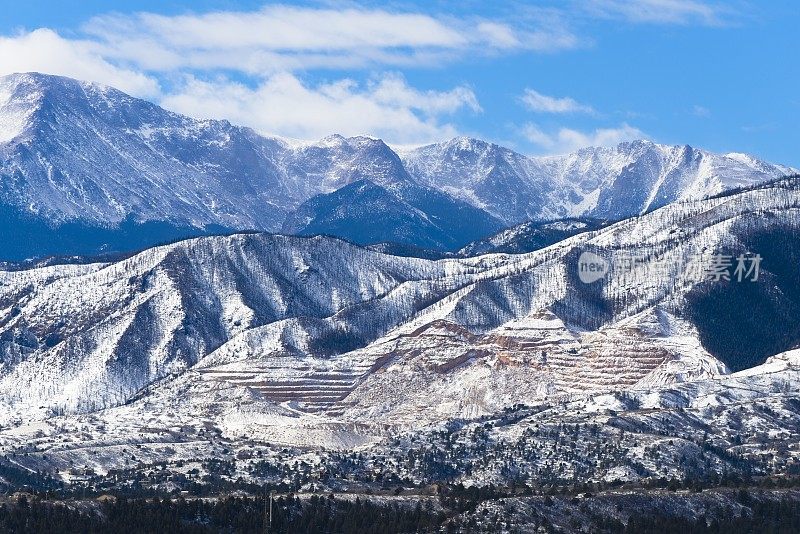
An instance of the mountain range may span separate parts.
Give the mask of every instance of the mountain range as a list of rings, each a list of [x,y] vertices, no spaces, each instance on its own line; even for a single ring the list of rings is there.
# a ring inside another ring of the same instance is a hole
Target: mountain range
[[[197,238],[148,250],[118,262],[51,266],[0,273],[0,413],[6,413],[0,424],[61,413],[84,413],[128,403],[159,382],[224,383],[302,413],[324,411],[361,422],[372,417],[419,420],[428,405],[427,417],[441,418],[485,414],[530,398],[604,389],[657,387],[747,369],[800,344],[800,332],[794,319],[800,311],[799,230],[800,180],[788,178],[751,189],[701,200],[674,203],[648,214],[570,237],[535,252],[433,260],[389,255],[330,237],[301,237],[254,234]],[[764,259],[757,280],[736,280],[731,266],[726,279],[698,277],[692,260],[757,254]],[[618,267],[634,259],[632,272],[612,271],[606,278],[587,284],[579,278],[581,255],[588,252]]]
[[[249,234],[200,237],[153,248],[115,262],[60,264],[0,272],[0,486],[52,488],[55,482],[107,491],[126,487],[171,492],[204,484],[278,484],[287,491],[348,490],[440,484],[567,484],[576,479],[599,484],[678,478],[785,474],[800,467],[786,440],[797,432],[800,289],[800,177],[791,177],[705,199],[676,202],[646,214],[582,232],[530,253],[500,253],[435,260],[390,255],[334,238]],[[757,255],[764,258],[757,276],[738,280],[731,265],[727,277],[697,276],[692,260]],[[608,263],[610,272],[589,284],[580,279],[581,259],[586,252]],[[515,242],[513,233],[494,245]]]
[[[736,153],[718,155],[687,146],[662,146],[643,140],[611,148],[589,148],[564,156],[531,158],[488,142],[467,138],[412,149],[394,150],[376,138],[332,136],[313,143],[266,136],[224,121],[190,119],[108,87],[55,76],[29,73],[0,77],[0,235],[5,243],[0,260],[16,261],[53,255],[128,252],[185,237],[241,231],[281,231],[297,235],[324,234],[341,237],[362,245],[386,242],[451,252],[508,227],[525,222],[581,217],[615,220],[643,213],[677,200],[697,199],[793,173],[793,169]],[[49,238],[57,230],[59,240]]]
[[[469,137],[412,149],[394,149],[376,138],[331,136],[315,143],[268,137],[223,121],[190,119],[107,87],[52,76],[21,74],[0,78],[0,231],[4,268],[0,270],[0,490],[127,492],[134,495],[245,491],[384,493],[462,491],[494,485],[515,493],[523,484],[553,493],[577,482],[604,485],[733,480],[800,474],[800,452],[793,444],[800,429],[800,174],[738,153],[720,155],[693,148],[639,141],[552,157],[530,157]],[[519,512],[521,523],[543,511]],[[447,506],[464,512],[460,496]],[[559,509],[542,504],[559,522]]]

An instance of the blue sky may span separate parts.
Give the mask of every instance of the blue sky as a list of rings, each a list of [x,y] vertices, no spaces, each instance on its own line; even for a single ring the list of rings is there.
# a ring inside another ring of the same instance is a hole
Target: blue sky
[[[800,22],[800,9],[793,0],[716,2],[701,0],[595,0],[551,2],[340,2],[168,1],[0,2],[0,74],[33,69],[106,83],[174,110],[200,117],[227,118],[267,133],[314,139],[334,132],[375,135],[399,145],[418,144],[465,134],[489,139],[529,154],[563,153],[590,144],[610,144],[640,136],[668,144],[689,144],[721,152],[749,152],[771,161],[800,166],[800,90],[800,63],[795,34]]]

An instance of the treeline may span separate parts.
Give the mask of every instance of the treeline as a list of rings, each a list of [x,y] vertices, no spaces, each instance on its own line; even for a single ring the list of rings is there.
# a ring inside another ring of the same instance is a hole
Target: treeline
[[[431,498],[386,501],[315,495],[305,499],[290,495],[274,498],[270,523],[269,501],[263,497],[230,497],[215,499],[131,499],[108,497],[90,500],[43,500],[31,495],[17,494],[0,507],[0,532],[27,533],[231,533],[335,533],[490,532],[507,527],[534,527],[546,532],[559,531],[553,526],[566,510],[572,518],[569,522],[571,530],[620,534],[633,533],[690,533],[800,532],[800,501],[796,492],[762,490],[747,488],[720,493],[721,502],[741,504],[740,513],[727,514],[707,498],[695,507],[697,516],[688,516],[671,508],[668,497],[662,510],[647,512],[627,509],[621,500],[615,507],[617,513],[612,514],[586,504],[595,497],[588,492],[581,498],[565,496],[546,496],[539,507],[520,517],[505,492],[497,488],[467,488],[457,485],[436,501]],[[656,501],[664,498],[664,493],[652,495]],[[692,493],[681,497],[692,501]],[[488,507],[478,508],[480,503],[487,503]]]
[[[263,498],[235,497],[211,500],[197,499],[108,499],[104,501],[44,501],[22,495],[12,503],[0,505],[0,532],[35,533],[189,533],[233,532],[240,533],[322,533],[427,532],[437,530],[447,517],[442,513],[434,512],[432,506],[393,504],[382,505],[362,499],[348,500],[315,496],[304,500],[294,497],[277,497],[272,504],[272,519],[270,524],[269,503]]]
[[[642,515],[637,513],[630,517],[626,525],[618,524],[608,528],[607,532],[632,533],[670,533],[679,532],[683,534],[717,533],[722,534],[755,533],[779,533],[794,534],[800,531],[800,502],[791,499],[775,500],[757,500],[746,490],[741,490],[738,494],[737,500],[751,511],[738,516],[719,517],[710,519],[703,515],[696,518],[685,518],[659,514]]]

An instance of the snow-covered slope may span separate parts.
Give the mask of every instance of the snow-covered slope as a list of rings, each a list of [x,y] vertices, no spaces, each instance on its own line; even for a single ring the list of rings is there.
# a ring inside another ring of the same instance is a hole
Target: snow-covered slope
[[[472,242],[457,252],[461,255],[468,256],[491,253],[523,253],[535,251],[563,240],[577,234],[602,228],[608,222],[590,218],[567,218],[554,221],[529,221],[503,230],[489,237]]]
[[[256,390],[218,381],[171,380],[126,405],[87,415],[54,417],[46,421],[0,429],[0,466],[7,477],[0,487],[34,484],[36,473],[46,473],[79,486],[91,474],[93,483],[114,491],[130,483],[172,491],[215,480],[252,482],[260,486],[292,481],[305,490],[362,491],[372,483],[376,489],[392,483],[404,486],[449,483],[471,485],[526,483],[620,482],[664,479],[711,478],[727,473],[783,476],[796,471],[800,458],[797,448],[800,374],[800,362],[795,351],[779,355],[746,372],[650,389],[540,397],[476,418],[425,425],[430,406],[406,428],[379,417],[356,423],[296,411],[290,402],[280,406],[267,402]],[[219,462],[231,467],[220,471]]]
[[[800,179],[788,179],[765,187],[711,199],[678,203],[597,231],[584,233],[533,253],[435,261],[390,256],[332,239],[252,235],[200,238],[149,250],[113,264],[51,266],[0,275],[0,404],[6,421],[41,417],[60,412],[89,411],[128,402],[164,379],[182,391],[208,392],[211,385],[245,391],[292,410],[319,411],[355,422],[376,417],[402,421],[482,414],[537,396],[625,388],[651,388],[749,367],[800,343],[800,330],[794,318],[800,305],[795,259],[800,253]],[[748,252],[765,256],[758,282],[697,279],[693,261],[719,252],[734,256]],[[587,285],[578,280],[578,259],[587,250],[613,265],[607,277]],[[758,306],[759,313],[732,313],[743,302]],[[636,257],[630,273],[621,269]]]
[[[379,139],[333,135],[313,144],[262,136],[250,129],[234,126],[225,121],[197,120],[178,115],[108,87],[65,78],[31,73],[0,77],[0,233],[11,238],[13,231],[30,235],[30,239],[13,241],[15,246],[1,252],[6,260],[55,254],[90,254],[105,250],[130,250],[192,234],[237,230],[279,230],[289,213],[313,196],[332,192],[354,182],[366,180],[390,189],[405,202],[427,188],[414,184],[396,154]],[[432,189],[439,201],[423,208],[420,217],[437,217],[433,204],[474,210],[479,216],[469,240],[500,227],[490,216]],[[56,227],[62,240],[50,240],[48,235]],[[380,240],[392,239],[391,228],[385,228]],[[448,242],[446,234],[437,237]]]
[[[282,231],[293,235],[331,235],[344,238],[358,244],[366,245],[384,242],[443,251],[452,250],[497,231],[504,226],[487,213],[463,201],[455,199],[433,188],[418,185],[408,181],[382,187],[368,180],[362,180],[345,186],[332,193],[316,196],[301,205],[284,223]]]
[[[510,226],[530,219],[547,220],[584,214],[614,220],[643,212],[675,200],[699,198],[738,186],[762,182],[792,171],[742,154],[717,155],[688,147],[668,147],[641,141],[610,148],[585,149],[563,157],[531,158],[476,139],[460,138],[398,154],[380,140],[362,136],[347,139],[336,134],[316,142],[300,142],[265,136],[226,121],[197,120],[172,113],[109,87],[53,76],[30,73],[0,77],[0,237],[11,244],[0,251],[0,259],[13,260],[50,255],[129,251],[187,236],[243,230],[279,230],[287,220],[287,228],[305,229],[296,221],[321,217],[307,206],[295,217],[292,213],[314,196],[330,194],[354,182],[369,181],[391,192],[403,206],[404,216],[419,218],[403,244],[457,248],[470,240],[496,231],[497,220]],[[328,211],[347,210],[350,195],[325,196],[325,203],[342,200]],[[397,240],[391,225],[382,226],[375,242]],[[359,206],[367,218],[381,218],[380,205]],[[324,221],[324,231],[337,226]],[[56,227],[60,238],[49,238]],[[460,226],[447,218],[463,220]],[[12,238],[24,232],[25,240]]]
[[[238,229],[278,230],[286,214],[301,202],[318,193],[333,191],[353,181],[368,179],[382,185],[408,179],[399,158],[381,141],[365,137],[346,139],[335,134],[316,143],[301,143],[261,136],[250,129],[234,126],[225,121],[197,120],[171,113],[143,100],[136,99],[110,87],[53,76],[30,73],[0,77],[0,116],[3,126],[0,138],[0,172],[4,176],[1,198],[29,215],[38,215],[54,225],[75,219],[101,224],[116,224],[129,217],[139,220],[166,220],[200,227],[211,224]]]
[[[224,121],[198,121],[177,115],[108,87],[57,77],[34,74],[9,75],[0,79],[1,94],[8,95],[5,102],[0,101],[0,117],[19,126],[5,131],[0,149],[0,172],[3,176],[1,196],[4,203],[16,208],[26,215],[36,215],[55,225],[75,219],[103,225],[119,223],[130,216],[138,220],[167,220],[201,227],[210,224],[236,228],[275,228],[285,209],[283,205],[292,196],[269,161],[286,148],[280,140],[264,138],[247,129],[235,127]]]
[[[252,234],[196,239],[148,250],[119,263],[46,267],[25,271],[0,273],[0,336],[0,402],[23,406],[32,413],[44,414],[49,410],[88,411],[124,402],[155,380],[184,371],[227,342],[246,335],[283,356],[311,354],[318,357],[362,344],[384,333],[431,300],[437,300],[460,285],[480,261],[436,262],[387,256],[328,238],[299,238]]]
[[[625,389],[649,390],[679,382],[704,379],[763,362],[768,356],[800,344],[800,331],[792,317],[800,301],[797,280],[788,276],[800,247],[800,185],[795,178],[771,187],[708,200],[679,203],[599,231],[579,235],[532,254],[479,256],[483,270],[471,277],[466,285],[418,312],[412,319],[360,349],[338,356],[334,361],[351,371],[333,396],[324,396],[324,384],[312,373],[300,372],[287,388],[262,388],[267,397],[282,401],[292,399],[307,407],[355,422],[378,420],[409,424],[422,420],[438,421],[453,417],[473,417],[537,397]],[[272,349],[248,341],[246,351],[241,344],[225,344],[209,358],[205,378],[228,384],[269,383],[274,372],[257,367]],[[758,282],[697,279],[696,263],[717,253],[734,256],[747,252],[765,256]],[[607,279],[584,285],[578,278],[578,260],[583,251],[590,251],[614,265]],[[732,308],[757,304],[762,313],[732,313]],[[763,244],[780,240],[786,252],[783,256]],[[628,272],[623,269],[633,257],[635,268]]]
[[[665,146],[646,141],[627,142],[611,148],[587,148],[568,155],[532,158],[484,141],[460,137],[447,142],[403,151],[399,154],[410,174],[422,182],[439,188],[482,208],[510,225],[529,220],[555,219],[572,216],[587,216],[615,220],[643,213],[677,200],[699,199],[733,188],[754,184],[795,172],[792,168],[767,163],[741,153],[716,154],[686,146]]]

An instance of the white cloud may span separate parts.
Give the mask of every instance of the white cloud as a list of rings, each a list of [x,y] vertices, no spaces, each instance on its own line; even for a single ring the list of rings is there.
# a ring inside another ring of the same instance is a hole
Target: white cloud
[[[698,117],[703,118],[707,118],[711,116],[711,111],[707,108],[703,106],[699,105],[694,105],[692,110],[692,114]]]
[[[395,143],[416,144],[454,136],[459,132],[446,118],[454,113],[482,111],[476,95],[469,87],[459,86],[437,91],[425,91],[409,86],[405,79],[396,74],[375,75],[370,82],[360,85],[346,77],[311,86],[287,70],[265,73],[256,67],[244,65],[236,69],[244,75],[234,76],[241,82],[234,82],[214,68],[229,62],[236,63],[237,56],[221,50],[207,50],[207,67],[186,68],[185,60],[179,52],[142,56],[153,70],[139,66],[134,68],[119,66],[131,63],[107,58],[107,46],[91,40],[66,39],[48,28],[0,38],[0,75],[16,72],[37,71],[107,84],[139,97],[148,98],[176,111],[203,118],[226,118],[236,123],[253,127],[261,132],[313,140],[333,133],[377,135]],[[377,53],[374,59],[377,63],[388,62]],[[170,82],[162,88],[157,79]],[[180,43],[184,38],[176,35],[175,40]],[[152,72],[164,70],[158,77]],[[421,39],[436,42],[429,36]],[[385,36],[376,39],[394,40]],[[249,75],[251,70],[260,75]],[[449,37],[438,40],[445,43]]]
[[[712,3],[700,0],[590,0],[580,4],[591,13],[602,17],[622,19],[635,23],[680,24],[697,24],[715,26],[724,24],[734,16],[735,12],[730,6],[726,6],[720,3]]]
[[[272,4],[251,12],[222,11],[174,16],[145,13],[103,15],[91,19],[69,39],[47,28],[0,37],[0,74],[24,71],[36,71],[103,83],[193,116],[224,118],[269,133],[309,139],[334,133],[378,135],[398,144],[415,144],[437,140],[459,134],[451,117],[455,113],[477,113],[482,110],[472,89],[461,84],[427,92],[410,86],[402,77],[392,74],[375,74],[370,82],[358,84],[343,73],[325,83],[307,84],[298,72],[325,69],[336,71],[367,69],[376,73],[403,66],[439,66],[475,55],[507,54],[522,51],[550,52],[579,47],[585,43],[561,19],[545,12],[516,17],[439,16],[387,9],[295,7]]]
[[[521,98],[522,102],[530,109],[534,112],[559,114],[570,113],[579,113],[594,114],[595,112],[592,107],[578,102],[570,97],[557,98],[545,95],[538,92],[533,89],[527,88]]]
[[[477,31],[491,44],[499,48],[516,48],[521,46],[522,44],[513,30],[508,25],[491,22],[482,22],[477,25]]]
[[[522,130],[523,136],[545,152],[553,154],[560,154],[572,152],[582,148],[593,146],[613,146],[625,141],[648,138],[645,134],[637,128],[624,123],[616,128],[599,128],[587,133],[567,128],[562,128],[552,132],[546,132],[534,123],[527,123]]]
[[[448,115],[464,109],[479,112],[480,107],[474,93],[467,87],[457,87],[449,91],[420,91],[409,86],[402,77],[395,74],[384,75],[362,85],[347,79],[311,86],[290,73],[279,73],[269,77],[255,89],[228,80],[202,81],[190,76],[180,90],[165,97],[162,104],[169,109],[196,117],[226,118],[236,123],[247,124],[264,133],[272,133],[302,139],[317,139],[333,133],[348,135],[368,134],[378,136],[395,144],[415,144],[438,140],[456,135],[456,128],[443,120]]]
[[[142,97],[156,97],[159,93],[159,84],[155,79],[143,73],[116,66],[102,57],[95,44],[90,41],[65,39],[50,29],[39,29],[28,33],[22,33],[9,37],[0,37],[0,75],[33,71],[65,76],[108,84],[134,95]]]
[[[406,13],[375,9],[348,9],[340,10],[270,5],[258,11],[246,12],[216,12],[194,15],[168,16],[145,13],[130,15],[108,15],[92,18],[83,30],[101,45],[107,57],[129,62],[148,70],[203,69],[229,69],[255,74],[265,74],[289,70],[323,68],[350,68],[381,65],[435,64],[471,53],[492,53],[511,50],[553,51],[581,46],[578,37],[562,26],[545,27],[543,21],[515,25],[504,21],[461,19],[456,18],[440,19],[420,13]]]

